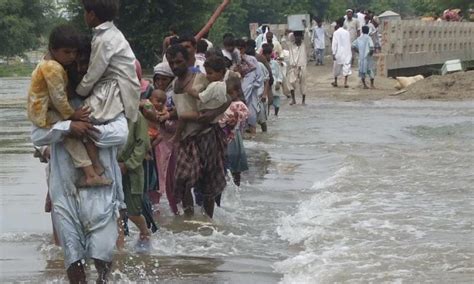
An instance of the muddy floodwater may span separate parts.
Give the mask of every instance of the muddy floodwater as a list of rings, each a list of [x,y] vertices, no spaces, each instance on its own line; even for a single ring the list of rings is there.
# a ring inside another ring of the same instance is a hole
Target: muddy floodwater
[[[241,189],[228,185],[223,197],[223,208],[218,208],[212,221],[199,216],[192,220],[173,217],[165,203],[160,208],[160,230],[152,236],[153,249],[149,255],[136,255],[132,250],[138,233],[132,224],[125,251],[117,254],[112,278],[117,281],[162,281],[166,283],[384,283],[472,283],[474,276],[474,101],[431,101],[399,100],[395,98],[351,100],[347,101],[317,94],[328,89],[325,81],[324,87],[312,86],[307,106],[287,106],[287,99],[282,99],[283,107],[279,118],[270,117],[269,132],[245,142],[251,170],[244,174]],[[51,244],[51,216],[44,212],[44,201],[47,190],[44,165],[34,158],[24,107],[29,78],[0,79],[0,193],[0,283],[20,281],[35,283],[65,281],[61,250]],[[353,86],[346,95],[352,98],[363,90]],[[87,273],[93,277],[96,271],[91,267]]]

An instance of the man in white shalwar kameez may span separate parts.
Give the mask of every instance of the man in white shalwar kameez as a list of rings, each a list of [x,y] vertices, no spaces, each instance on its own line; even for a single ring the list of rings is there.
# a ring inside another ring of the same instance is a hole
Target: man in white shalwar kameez
[[[352,74],[351,70],[352,50],[351,48],[352,44],[350,35],[348,31],[343,28],[344,22],[344,18],[339,18],[336,23],[336,30],[333,35],[332,48],[333,57],[334,63],[333,71],[335,80],[332,84],[336,88],[338,86],[337,82],[337,78],[342,75],[344,78],[344,87],[348,88],[347,80],[348,76]]]
[[[98,283],[105,283],[109,273],[118,233],[117,220],[119,216],[119,210],[126,208],[122,188],[122,179],[117,157],[118,148],[126,142],[128,134],[127,120],[121,113],[118,117],[106,124],[93,126],[86,122],[72,121],[60,121],[53,125],[50,129],[33,127],[31,135],[32,142],[37,146],[49,145],[51,154],[50,165],[49,191],[51,199],[53,224],[58,234],[64,254],[64,260],[69,280],[73,283],[86,283],[84,265],[85,259],[94,259],[99,276]],[[74,166],[70,156],[64,147],[63,140],[65,136],[73,134],[82,136],[90,134],[94,127],[98,130],[93,136],[98,149],[99,159],[105,169],[105,175],[114,181],[111,186],[77,189],[74,182],[80,173]]]
[[[305,105],[306,87],[306,81],[307,53],[305,44],[303,42],[304,37],[302,31],[296,31],[293,33],[294,41],[290,41],[289,49],[288,70],[288,77],[289,87],[291,95],[291,100],[290,105],[296,104],[295,95],[295,90],[299,88],[302,95],[302,104]]]

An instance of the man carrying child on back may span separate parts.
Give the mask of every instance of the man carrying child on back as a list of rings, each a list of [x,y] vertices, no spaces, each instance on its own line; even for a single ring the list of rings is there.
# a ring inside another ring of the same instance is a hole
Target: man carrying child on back
[[[85,97],[84,105],[90,107],[90,119],[94,126],[87,122],[59,121],[49,129],[34,127],[32,133],[32,140],[35,145],[51,145],[51,162],[50,191],[53,210],[53,221],[63,249],[68,278],[71,283],[87,283],[84,264],[86,259],[93,259],[98,273],[97,283],[105,283],[111,269],[113,254],[118,233],[117,223],[118,211],[125,208],[120,169],[117,160],[118,147],[125,143],[128,133],[126,117],[133,122],[137,119],[140,88],[135,70],[135,57],[128,43],[121,32],[116,28],[112,22],[118,12],[118,0],[82,0],[85,21],[94,33],[89,68],[76,91],[80,96]],[[105,175],[112,179],[112,185],[79,190],[72,180],[77,175],[64,148],[63,137],[72,134],[82,138],[87,137],[97,146],[97,156],[103,166]]]

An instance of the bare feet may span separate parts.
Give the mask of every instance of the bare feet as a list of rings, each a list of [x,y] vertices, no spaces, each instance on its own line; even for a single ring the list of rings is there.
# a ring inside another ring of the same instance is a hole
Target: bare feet
[[[82,188],[98,187],[111,185],[113,182],[112,180],[107,178],[103,176],[96,176],[94,177],[87,177],[81,178],[77,184],[76,185],[77,187]]]
[[[97,164],[93,164],[94,171],[96,172],[98,176],[100,176],[104,174],[105,170],[103,166],[99,163],[95,163]]]
[[[344,85],[344,88],[349,88],[349,86],[348,85]]]
[[[333,82],[330,84],[334,87],[338,87],[337,83]]]
[[[365,86],[364,84],[363,89],[369,89],[369,88],[366,84]]]

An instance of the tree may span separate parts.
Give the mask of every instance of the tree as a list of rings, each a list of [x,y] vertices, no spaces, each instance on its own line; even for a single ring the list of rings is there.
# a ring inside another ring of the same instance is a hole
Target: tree
[[[37,47],[40,42],[40,38],[44,30],[46,21],[45,12],[45,2],[38,0],[0,0],[0,56],[4,56],[9,57],[22,54],[27,50]]]

